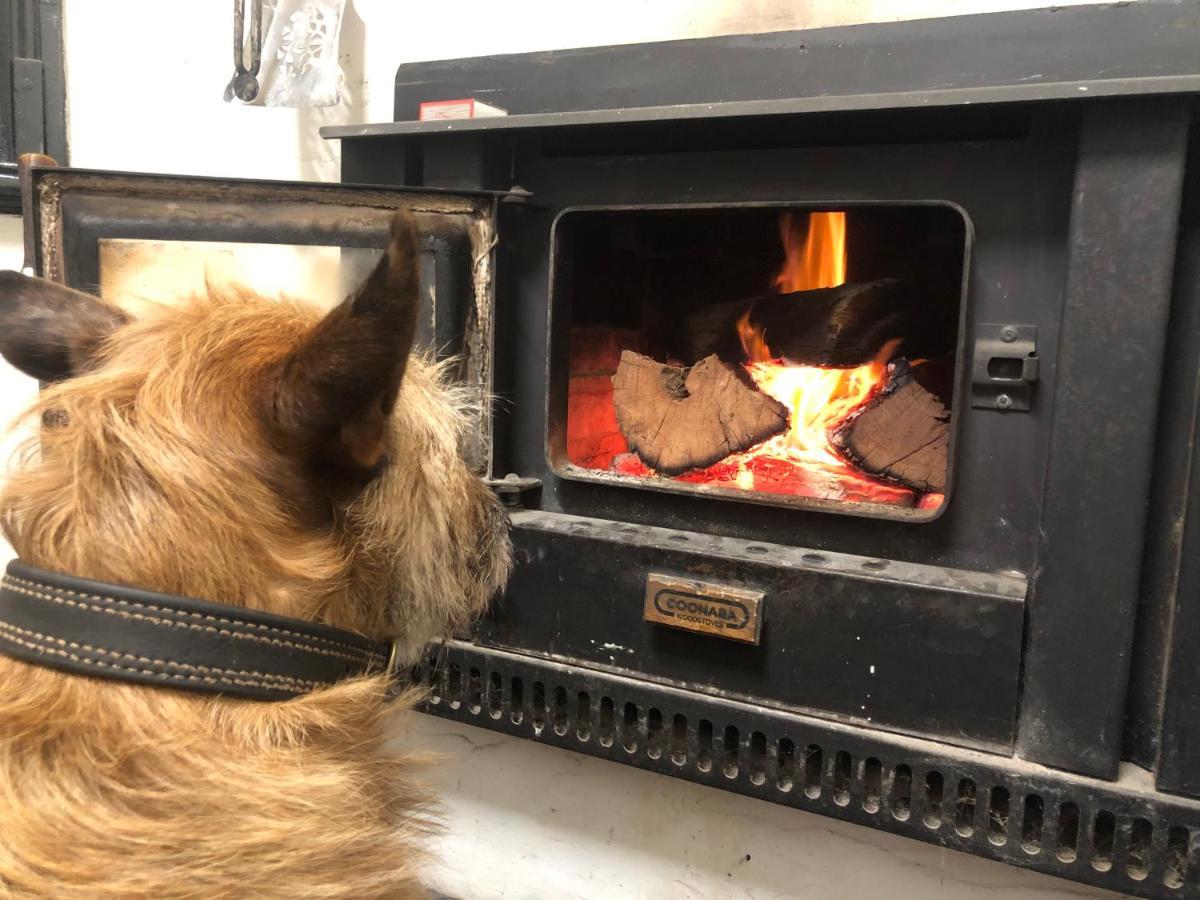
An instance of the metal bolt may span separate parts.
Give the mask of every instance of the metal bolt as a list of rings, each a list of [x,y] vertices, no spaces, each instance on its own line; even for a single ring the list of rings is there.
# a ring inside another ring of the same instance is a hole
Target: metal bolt
[[[1001,340],[1006,343],[1012,343],[1018,338],[1018,331],[1016,327],[1011,325],[1006,325],[1001,328],[1000,333]]]
[[[995,399],[995,405],[998,409],[1005,410],[1010,409],[1013,404],[1012,398],[1006,394],[999,394]]]

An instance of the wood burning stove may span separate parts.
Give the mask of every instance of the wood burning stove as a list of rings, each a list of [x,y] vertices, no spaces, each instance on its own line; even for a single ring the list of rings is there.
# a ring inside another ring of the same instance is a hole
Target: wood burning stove
[[[1195,118],[1197,7],[1193,4],[1076,9],[408,65],[397,74],[396,123],[327,130],[342,141],[345,180],[509,191],[498,204],[494,468],[511,500],[519,565],[511,586],[476,632],[435,655],[427,668],[433,713],[1128,892],[1175,896],[1200,887],[1200,716],[1194,623],[1200,618],[1193,462],[1200,313],[1197,198]],[[510,111],[510,117],[447,123],[414,122],[418,103],[473,95]],[[834,272],[805,273],[806,258],[833,256]],[[796,421],[815,396],[818,415]],[[851,390],[859,366],[869,383]]]
[[[342,142],[344,180],[376,187],[232,184],[48,171],[38,173],[42,272],[87,287],[103,286],[103,240],[181,240],[381,248],[387,208],[414,206],[427,236],[425,341],[465,353],[464,383],[498,398],[468,450],[512,508],[517,568],[510,586],[476,630],[429,653],[430,713],[1146,897],[1195,895],[1200,879],[1200,462],[1195,455],[1200,388],[1200,168],[1195,67],[1200,7],[1186,0],[407,65],[397,75],[395,123],[327,129]],[[418,103],[471,96],[511,111],[507,118],[415,122]]]

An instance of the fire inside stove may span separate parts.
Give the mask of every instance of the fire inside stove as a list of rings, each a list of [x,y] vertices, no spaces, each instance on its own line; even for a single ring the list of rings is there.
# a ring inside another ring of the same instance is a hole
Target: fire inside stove
[[[777,497],[915,510],[931,517],[945,500],[965,233],[962,216],[944,205],[807,210],[800,208],[564,214],[557,229],[559,253],[556,288],[570,291],[571,317],[565,451],[570,467],[627,481],[671,485],[762,500]]]

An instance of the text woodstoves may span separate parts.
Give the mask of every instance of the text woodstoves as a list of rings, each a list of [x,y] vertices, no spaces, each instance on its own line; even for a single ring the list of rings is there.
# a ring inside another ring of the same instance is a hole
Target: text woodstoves
[[[256,185],[48,170],[38,173],[40,260],[44,273],[99,290],[145,274],[166,248],[238,261],[239,248],[283,245],[314,271],[337,271],[330,292],[383,246],[387,208],[413,206],[426,233],[424,341],[439,351],[464,354],[459,375],[478,397],[497,396],[466,450],[511,504],[518,566],[509,588],[474,632],[430,653],[431,713],[1146,897],[1200,892],[1200,487],[1195,448],[1200,393],[1200,140],[1196,128],[1200,4],[1187,0],[405,65],[397,75],[395,123],[327,129],[342,145],[344,186]],[[418,103],[465,97],[493,102],[510,116],[466,121],[415,122]],[[252,205],[255,225],[228,225]]]

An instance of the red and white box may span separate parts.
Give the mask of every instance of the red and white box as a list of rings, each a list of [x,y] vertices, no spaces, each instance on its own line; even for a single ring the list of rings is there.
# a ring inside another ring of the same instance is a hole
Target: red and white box
[[[419,106],[418,121],[430,121],[508,116],[507,110],[472,98],[423,102]]]

